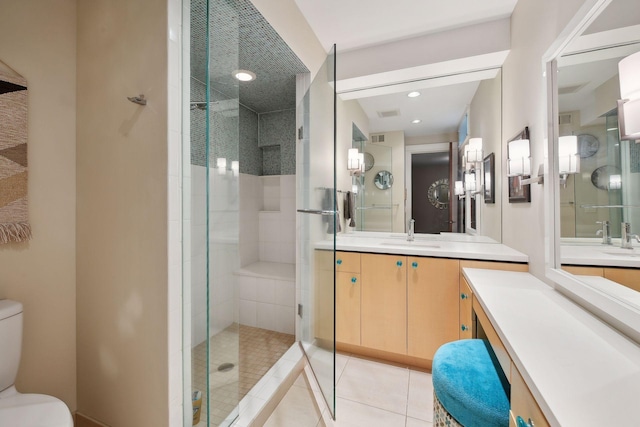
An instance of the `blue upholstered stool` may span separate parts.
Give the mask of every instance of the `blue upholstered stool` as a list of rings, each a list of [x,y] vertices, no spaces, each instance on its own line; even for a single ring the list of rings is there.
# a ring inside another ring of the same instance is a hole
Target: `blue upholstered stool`
[[[488,341],[477,339],[467,339],[448,343],[440,347],[434,357],[432,367],[432,377],[434,389],[434,427],[509,427],[509,384],[497,361]]]

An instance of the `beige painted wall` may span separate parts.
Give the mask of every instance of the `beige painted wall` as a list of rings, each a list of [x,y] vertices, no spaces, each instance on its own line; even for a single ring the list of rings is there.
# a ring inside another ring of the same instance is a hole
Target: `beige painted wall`
[[[168,426],[168,382],[167,227],[167,179],[168,175],[167,124],[167,0],[99,0],[78,2],[77,94],[77,334],[78,412],[114,427],[135,425]],[[149,103],[144,107],[129,102],[125,97],[146,94]]]
[[[561,2],[554,0],[519,0],[511,19],[511,51],[503,66],[503,169],[506,162],[506,141],[526,126],[530,126],[531,136],[531,148],[534,171],[544,161],[543,148],[545,143],[546,121],[542,113],[545,101],[545,91],[542,73],[542,57],[582,4],[583,0],[566,0]],[[531,203],[509,204],[507,190],[502,193],[503,209],[502,213],[503,221],[502,229],[503,243],[528,255],[530,264],[530,271],[539,278],[544,279],[545,257],[544,201],[543,186],[535,184],[531,186]],[[502,180],[502,188],[507,188],[507,180],[503,173]]]
[[[498,195],[502,193],[502,180],[498,178],[502,176],[501,147],[501,101],[501,72],[495,78],[481,82],[471,103],[469,116],[470,126],[470,137],[481,137],[483,141],[483,149],[485,157],[492,153],[496,155],[495,168],[495,184],[496,204],[485,203],[483,197],[478,197],[481,211],[481,234],[501,242],[501,199]]]
[[[71,410],[76,409],[76,385],[75,236],[76,200],[75,196],[76,50],[76,0],[7,0],[2,2],[0,17],[0,58],[28,80],[28,109],[29,216],[34,238],[26,243],[0,245],[0,297],[18,300],[24,304],[24,319],[22,357],[16,384],[19,391],[50,394],[64,400]]]

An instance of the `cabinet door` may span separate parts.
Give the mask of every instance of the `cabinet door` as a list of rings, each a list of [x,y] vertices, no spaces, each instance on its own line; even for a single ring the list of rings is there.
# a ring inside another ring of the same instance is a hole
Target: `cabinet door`
[[[313,321],[314,338],[332,343],[334,334],[334,257],[332,251],[316,250],[314,258],[314,284],[313,288],[314,296],[314,312],[312,317]],[[311,308],[307,307],[302,310],[308,310]]]
[[[604,277],[608,279],[616,282],[635,290],[640,292],[640,269],[626,268],[617,268],[605,267],[604,270]]]
[[[354,345],[360,345],[360,318],[361,312],[360,308],[361,304],[361,285],[360,274],[343,272],[336,272],[336,341]]]
[[[361,289],[361,346],[406,355],[407,299],[406,266],[406,257],[402,256],[371,254],[362,254],[361,261],[362,280]]]
[[[465,278],[463,276],[460,281],[459,308],[460,306],[460,326],[459,333],[460,339],[468,339],[473,338],[473,319],[472,296],[472,291]]]
[[[432,360],[435,352],[442,344],[456,340],[460,337],[458,332],[459,322],[459,261],[449,259],[410,257],[407,259],[408,277],[408,355],[421,358]]]

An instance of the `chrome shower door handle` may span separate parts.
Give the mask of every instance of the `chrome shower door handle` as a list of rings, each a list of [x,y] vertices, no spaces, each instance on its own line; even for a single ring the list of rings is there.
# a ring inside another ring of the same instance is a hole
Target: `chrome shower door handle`
[[[334,215],[338,212],[334,210],[324,210],[304,209],[297,209],[297,212],[301,213],[310,214],[323,215],[327,216]]]

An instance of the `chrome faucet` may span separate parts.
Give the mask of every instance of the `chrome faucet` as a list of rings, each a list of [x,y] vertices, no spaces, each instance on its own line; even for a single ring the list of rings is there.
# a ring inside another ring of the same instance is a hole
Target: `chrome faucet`
[[[411,219],[409,223],[409,226],[407,236],[407,241],[414,241],[414,235],[415,219]]]
[[[597,230],[596,234],[597,236],[602,235],[602,244],[611,245],[612,243],[611,236],[610,223],[607,219],[603,221],[599,221],[595,222],[598,224],[602,224],[602,229],[598,230]]]
[[[640,237],[636,234],[631,234],[630,227],[630,223],[622,222],[621,233],[621,248],[629,249],[633,249],[632,239],[634,239],[640,243]]]

